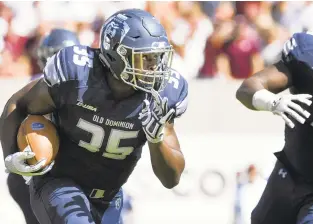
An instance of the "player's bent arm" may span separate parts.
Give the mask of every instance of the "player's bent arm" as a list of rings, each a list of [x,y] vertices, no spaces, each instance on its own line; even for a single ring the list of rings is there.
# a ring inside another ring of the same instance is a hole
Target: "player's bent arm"
[[[153,170],[155,174],[161,182],[163,186],[169,189],[175,187],[179,183],[181,175],[184,169],[185,165],[185,160],[180,148],[179,140],[178,139],[174,127],[174,123],[167,123],[164,129],[164,138],[162,142],[156,143],[148,143],[150,151],[150,154],[152,165]]]
[[[292,84],[291,74],[288,69],[282,61],[280,61],[275,64],[268,67],[256,73],[249,78],[245,79],[239,88],[236,93],[236,98],[243,104],[248,108],[254,110],[268,110],[269,104],[273,102],[276,97],[275,93],[276,94],[285,90],[289,88]]]
[[[35,80],[29,83],[23,88],[11,96],[11,97],[7,102],[1,116],[0,123],[0,138],[3,151],[3,158],[5,158],[9,155],[15,153],[17,150],[16,137],[18,129],[22,121],[26,118],[28,114],[37,114],[41,115],[49,113],[54,110],[55,106],[49,92],[47,85],[42,78],[38,80]]]

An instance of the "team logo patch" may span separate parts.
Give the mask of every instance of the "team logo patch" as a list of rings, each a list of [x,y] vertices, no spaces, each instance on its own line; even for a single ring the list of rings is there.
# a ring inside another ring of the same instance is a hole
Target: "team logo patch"
[[[35,122],[31,124],[32,130],[40,130],[44,128],[44,124],[37,122]]]

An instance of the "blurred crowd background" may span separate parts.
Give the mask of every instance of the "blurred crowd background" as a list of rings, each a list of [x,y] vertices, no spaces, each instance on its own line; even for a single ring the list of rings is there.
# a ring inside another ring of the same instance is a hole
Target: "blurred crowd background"
[[[228,101],[234,113],[241,114],[247,119],[244,110],[236,105],[235,99],[230,99],[226,92],[221,97],[223,101],[216,96],[220,86],[228,88],[231,95],[240,81],[279,59],[282,47],[285,41],[295,32],[310,30],[312,25],[311,18],[313,11],[313,2],[296,1],[292,2],[250,1],[231,2],[205,1],[201,2],[181,1],[164,2],[150,1],[126,1],[97,2],[87,1],[83,2],[69,1],[34,1],[20,2],[2,1],[0,5],[0,79],[28,78],[41,72],[37,63],[37,54],[36,49],[43,37],[53,28],[65,28],[77,33],[82,44],[97,48],[101,26],[108,17],[120,9],[135,8],[145,9],[159,19],[166,29],[171,42],[175,50],[175,54],[172,67],[177,70],[190,80],[202,80],[196,84],[191,84],[192,89],[210,88],[210,96],[202,96],[208,102],[215,100],[220,102]],[[233,216],[229,222],[214,222],[218,224],[225,223],[248,224],[251,211],[257,202],[264,188],[267,176],[260,176],[257,165],[247,162],[247,166],[237,170],[230,170],[234,177],[234,198],[225,197],[225,201],[233,200]],[[207,107],[206,112],[211,115],[201,120],[202,124],[206,123],[211,126],[213,131],[220,133],[225,137],[225,132],[229,132],[228,138],[232,133],[251,132],[249,128],[235,124],[231,126],[227,116],[222,117],[225,110],[221,107],[212,112],[209,102],[208,107],[200,103],[202,108]],[[131,213],[133,208],[131,195],[127,195],[125,214]],[[200,101],[197,94],[198,101],[192,101],[189,114],[198,113],[196,103]],[[233,85],[229,86],[224,83],[217,83],[216,80],[233,80]],[[189,115],[183,122],[192,122],[191,118],[196,116]],[[224,119],[215,119],[215,112]],[[212,137],[211,141],[217,141],[216,145],[223,144]],[[195,99],[196,93],[191,92],[191,98]],[[124,223],[132,223],[130,217]],[[193,122],[192,127],[196,126],[198,122]],[[204,78],[207,86],[203,88]],[[264,126],[264,133],[269,129]],[[248,149],[251,142],[243,149]],[[203,125],[198,127],[200,133]],[[279,128],[272,132],[278,133]],[[209,82],[215,82],[211,87]],[[273,136],[272,143],[276,141]]]
[[[285,40],[294,32],[310,29],[310,15],[313,10],[313,3],[297,1],[291,2],[251,1],[229,2],[211,2],[207,1],[199,2],[193,1],[156,2],[144,1],[128,2],[113,1],[102,2],[50,1],[0,2],[0,77],[6,78],[10,77],[29,76],[40,72],[36,62],[36,47],[43,36],[55,27],[62,27],[77,32],[82,43],[89,46],[98,47],[98,35],[104,20],[117,11],[126,8],[140,8],[148,11],[158,18],[165,27],[176,52],[173,67],[189,78],[212,78],[225,77],[229,79],[241,79],[249,76],[266,65],[276,60]]]

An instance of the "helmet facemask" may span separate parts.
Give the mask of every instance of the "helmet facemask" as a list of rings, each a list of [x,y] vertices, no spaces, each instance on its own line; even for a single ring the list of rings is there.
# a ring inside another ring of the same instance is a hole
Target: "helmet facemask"
[[[121,45],[117,48],[117,52],[121,57],[125,64],[125,68],[120,76],[123,81],[127,84],[132,86],[136,89],[139,89],[146,92],[150,92],[152,88],[157,91],[162,91],[165,87],[171,74],[170,69],[172,61],[173,53],[172,46],[168,46],[164,47],[163,46],[144,48],[131,48]]]

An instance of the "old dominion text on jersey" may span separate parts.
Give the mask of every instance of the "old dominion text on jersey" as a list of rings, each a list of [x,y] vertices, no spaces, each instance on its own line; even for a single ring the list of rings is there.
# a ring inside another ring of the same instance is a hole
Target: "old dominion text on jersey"
[[[50,175],[59,176],[68,176],[82,186],[101,189],[115,189],[124,184],[134,168],[141,155],[142,148],[146,141],[145,135],[142,130],[141,123],[138,119],[138,115],[142,108],[146,93],[138,91],[127,99],[119,101],[114,99],[106,78],[109,73],[98,58],[99,50],[83,46],[73,46],[62,50],[50,59],[45,69],[44,79],[49,86],[50,93],[57,107],[57,122],[59,129],[61,144],[55,163]],[[168,98],[169,108],[176,108],[175,118],[186,111],[187,83],[181,75],[173,71],[166,87],[159,95]]]

